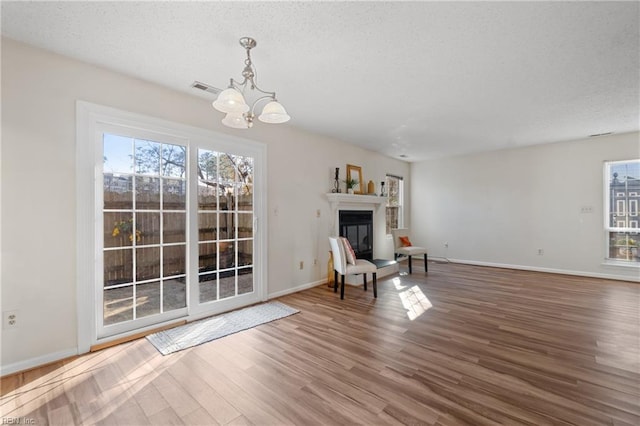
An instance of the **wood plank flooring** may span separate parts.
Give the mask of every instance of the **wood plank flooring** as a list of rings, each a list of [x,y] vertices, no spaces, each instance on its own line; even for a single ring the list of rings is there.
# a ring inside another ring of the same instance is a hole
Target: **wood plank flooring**
[[[378,299],[357,287],[347,287],[343,301],[325,285],[278,299],[302,312],[295,315],[168,356],[161,356],[145,338],[45,367],[3,378],[0,414],[2,425],[14,418],[40,425],[59,424],[140,425],[144,424],[239,425],[329,425],[374,424],[449,425],[640,425],[640,285],[633,283],[463,265],[430,263],[428,276],[419,263],[411,276],[392,275],[378,281]]]

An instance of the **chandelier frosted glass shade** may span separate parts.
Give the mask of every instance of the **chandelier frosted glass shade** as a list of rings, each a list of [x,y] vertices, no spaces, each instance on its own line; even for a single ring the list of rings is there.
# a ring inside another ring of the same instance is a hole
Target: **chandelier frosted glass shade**
[[[242,112],[232,112],[227,114],[222,121],[225,126],[238,129],[246,129],[250,127],[244,116]]]
[[[212,104],[214,108],[221,112],[228,113],[243,113],[249,111],[250,107],[247,105],[243,96],[239,91],[233,88],[228,88],[221,92],[216,100]]]
[[[287,113],[285,109],[278,101],[272,101],[267,103],[263,109],[262,114],[257,118],[263,122],[273,124],[278,124],[283,123],[289,121],[291,117]]]

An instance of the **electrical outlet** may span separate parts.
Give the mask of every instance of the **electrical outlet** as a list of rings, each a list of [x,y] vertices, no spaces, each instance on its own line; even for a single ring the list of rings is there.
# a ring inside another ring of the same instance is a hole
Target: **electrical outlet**
[[[580,212],[582,214],[589,214],[593,213],[593,207],[591,206],[582,206]]]
[[[304,269],[304,261],[300,261],[299,264],[299,269],[302,270]]]
[[[3,328],[7,329],[8,328],[13,328],[17,327],[17,311],[5,311],[3,314]]]
[[[538,248],[537,254],[541,256],[542,255],[544,255],[544,250],[540,248],[539,250]]]

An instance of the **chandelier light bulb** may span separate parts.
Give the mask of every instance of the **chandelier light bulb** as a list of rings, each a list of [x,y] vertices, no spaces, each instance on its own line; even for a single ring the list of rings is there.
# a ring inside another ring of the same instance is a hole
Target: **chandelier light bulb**
[[[262,114],[257,118],[261,121],[266,123],[277,124],[283,123],[289,121],[291,117],[287,113],[285,109],[278,101],[272,101],[267,103],[263,109]]]
[[[212,104],[214,108],[221,112],[228,113],[243,113],[249,111],[249,107],[246,103],[241,93],[237,90],[233,88],[228,88],[221,92],[216,100]]]
[[[242,112],[232,113],[228,113],[222,121],[225,126],[238,129],[245,129],[250,128]]]

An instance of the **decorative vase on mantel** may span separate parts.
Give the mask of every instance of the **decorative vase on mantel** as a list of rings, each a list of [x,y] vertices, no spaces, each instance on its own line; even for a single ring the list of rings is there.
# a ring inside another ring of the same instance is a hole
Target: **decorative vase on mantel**
[[[367,194],[374,195],[375,195],[375,185],[373,181],[371,179],[368,183],[367,192]]]
[[[354,194],[354,192],[353,188],[348,188],[347,191],[348,194]]]

